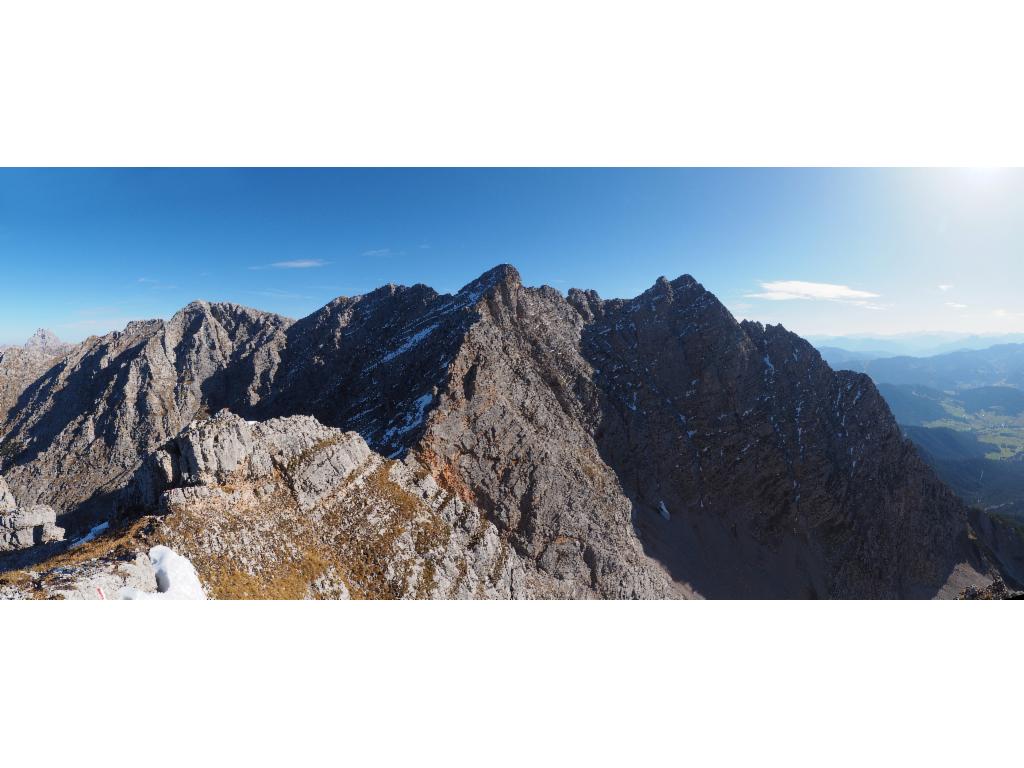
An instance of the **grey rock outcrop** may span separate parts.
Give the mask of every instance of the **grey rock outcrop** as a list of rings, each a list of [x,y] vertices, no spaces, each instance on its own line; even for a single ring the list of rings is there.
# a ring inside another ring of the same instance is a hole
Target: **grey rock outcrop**
[[[19,507],[4,478],[0,475],[0,552],[25,549],[38,545],[62,541],[64,537],[64,530],[56,525],[56,512],[50,507],[43,505],[33,505],[26,507]]]
[[[3,477],[0,475],[0,513],[13,511],[17,506],[15,499]]]
[[[52,508],[44,505],[33,505],[0,512],[0,552],[25,549],[38,545],[62,541],[64,537],[64,529],[55,525],[56,513]]]
[[[66,569],[47,582],[46,591],[48,597],[78,600],[102,600],[117,599],[124,589],[150,593],[158,591],[155,569],[149,557],[140,551],[134,558],[120,561],[100,559],[88,561]]]
[[[160,508],[164,513],[148,541],[165,544],[190,559],[209,593],[216,597],[374,597],[505,598],[542,593],[544,578],[530,574],[491,523],[415,465],[388,461],[371,450],[359,435],[323,426],[312,417],[300,416],[254,423],[224,411],[211,419],[194,423],[152,456],[123,495],[122,505]]]
[[[22,348],[27,352],[40,355],[55,356],[66,352],[71,345],[67,344],[60,339],[54,332],[47,329],[38,329],[28,340]]]

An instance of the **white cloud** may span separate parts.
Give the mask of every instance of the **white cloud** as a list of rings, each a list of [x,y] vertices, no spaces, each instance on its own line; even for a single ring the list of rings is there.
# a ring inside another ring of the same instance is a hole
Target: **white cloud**
[[[832,301],[852,304],[874,309],[879,308],[868,300],[878,298],[880,294],[856,289],[843,285],[802,281],[773,281],[760,283],[763,292],[747,294],[744,297],[776,301],[801,300]]]
[[[1020,312],[1013,312],[1009,311],[1004,308],[999,308],[992,310],[992,315],[998,318],[1024,318],[1024,313]]]
[[[319,259],[298,259],[275,262],[270,264],[250,267],[251,270],[274,269],[299,269],[316,268],[326,266],[329,262]]]
[[[941,284],[937,286],[939,291],[946,292],[950,290],[954,287],[954,286],[950,284]]]
[[[376,257],[382,257],[391,255],[392,252],[390,248],[379,248],[365,251],[360,255],[371,258]]]
[[[275,289],[268,289],[266,290],[252,290],[247,292],[250,294],[273,298],[288,299],[310,299],[314,297],[308,295],[287,291]]]
[[[945,302],[946,306],[955,309],[959,310],[966,309],[967,305],[961,303],[955,302]]]

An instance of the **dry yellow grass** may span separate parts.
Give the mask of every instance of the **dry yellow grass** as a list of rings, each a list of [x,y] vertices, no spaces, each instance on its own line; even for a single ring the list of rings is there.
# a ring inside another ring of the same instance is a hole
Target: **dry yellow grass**
[[[152,517],[145,517],[110,531],[73,549],[68,549],[27,569],[16,570],[0,574],[0,583],[31,591],[32,597],[47,597],[45,586],[50,583],[54,570],[73,567],[89,561],[101,559],[132,559],[140,548],[146,549],[146,532],[152,529],[154,521]]]
[[[192,562],[209,597],[216,599],[295,599],[334,595],[342,583],[353,599],[429,598],[436,592],[438,559],[444,556],[454,531],[442,516],[391,478],[398,462],[382,461],[350,476],[315,514],[299,508],[289,479],[295,464],[275,469],[276,492],[258,498],[251,483],[233,477],[208,497],[178,505],[162,517],[146,516],[32,568],[0,575],[0,582],[46,596],[47,573],[102,558],[129,559],[159,543],[173,548]],[[459,561],[455,591],[461,588],[469,572],[465,558]],[[315,444],[302,455],[308,456],[329,446],[334,439]],[[472,540],[478,543],[487,525],[483,519]]]

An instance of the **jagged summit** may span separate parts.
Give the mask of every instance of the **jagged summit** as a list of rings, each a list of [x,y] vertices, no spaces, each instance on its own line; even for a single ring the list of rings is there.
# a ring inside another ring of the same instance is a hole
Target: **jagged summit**
[[[43,351],[51,349],[63,347],[64,343],[59,338],[53,331],[46,329],[40,328],[28,339],[24,346],[27,349],[33,349]]]
[[[55,355],[61,353],[71,345],[64,343],[51,329],[39,328],[21,345],[16,344],[0,345],[0,353],[11,350],[18,350],[24,353],[35,356],[44,355]]]
[[[274,422],[270,431],[255,430],[275,445],[256,452],[276,456],[287,429],[312,429],[324,441],[352,431],[383,461],[390,458],[431,481],[489,525],[523,570],[516,595],[579,597],[917,597],[956,594],[968,584],[986,585],[998,566],[968,524],[966,510],[920,461],[868,378],[833,372],[810,345],[784,328],[737,321],[715,296],[689,275],[659,280],[635,299],[602,299],[595,291],[524,287],[515,268],[501,264],[450,295],[424,286],[387,286],[359,297],[339,297],[298,322],[231,304],[192,303],[172,318],[89,340],[26,382],[9,383],[11,409],[1,423],[0,470],[21,502],[51,504],[73,536],[109,519],[114,500],[185,430],[200,436],[207,416],[227,408],[237,424]],[[298,492],[278,476],[293,477],[302,461],[331,488],[344,489],[321,448],[263,468],[278,494]],[[412,502],[387,519],[400,530],[421,530]],[[458,580],[458,561],[432,566]],[[491,550],[480,562],[509,562]]]
[[[207,314],[212,314],[218,316],[244,316],[252,318],[270,316],[284,320],[291,320],[278,314],[231,302],[213,302],[200,299],[192,301],[177,311],[172,317],[172,321],[177,318]]]
[[[522,286],[520,273],[514,266],[507,264],[500,264],[485,272],[479,277],[466,285],[458,291],[458,295],[469,294],[485,291],[498,285],[517,286]]]

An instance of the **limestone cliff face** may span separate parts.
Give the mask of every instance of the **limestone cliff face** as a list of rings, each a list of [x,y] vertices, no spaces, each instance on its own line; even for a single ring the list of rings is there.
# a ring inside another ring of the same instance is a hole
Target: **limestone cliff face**
[[[182,429],[200,413],[226,407],[245,408],[256,396],[254,391],[270,383],[276,363],[277,338],[291,322],[283,318],[234,305],[195,302],[168,320],[132,322],[122,331],[91,338],[77,346],[22,391],[3,428],[1,469],[22,503],[46,503],[68,516],[71,525],[86,525],[109,511],[112,494],[122,487],[145,456]]]
[[[593,584],[606,597],[645,593],[653,576],[637,567],[634,545],[669,570],[676,585],[709,597],[871,597],[952,596],[989,567],[969,539],[964,508],[917,457],[867,376],[834,373],[810,345],[782,328],[737,323],[715,297],[689,277],[659,283],[634,301],[602,301],[593,293],[524,288],[512,271],[486,297],[452,367],[449,383],[428,419],[428,429],[417,448],[442,472],[456,478],[512,535],[519,548],[564,577]]]
[[[131,324],[124,332],[86,341],[23,391],[5,426],[3,471],[20,498],[52,504],[79,526],[109,517],[116,498],[124,520],[158,513],[169,545],[187,546],[180,523],[204,544],[193,551],[201,576],[222,567],[213,539],[227,563],[247,562],[239,583],[256,583],[272,562],[315,541],[315,565],[296,566],[309,596],[355,591],[364,596],[763,597],[953,597],[968,586],[989,584],[997,569],[995,550],[978,539],[964,508],[918,459],[867,376],[832,371],[809,344],[780,326],[740,323],[690,276],[660,281],[635,300],[603,300],[593,292],[524,287],[514,269],[502,265],[450,296],[423,287],[386,287],[361,297],[341,298],[297,323],[232,305],[192,304],[169,321]],[[446,541],[425,553],[402,544],[437,515],[446,527]],[[244,458],[228,474],[204,473],[204,430],[213,430],[220,463],[240,451]],[[382,483],[420,500],[402,512],[362,500]],[[336,501],[304,503],[295,478],[311,472]],[[330,458],[342,443],[360,455],[358,470]],[[365,531],[397,532],[382,555]],[[359,552],[375,558],[376,577],[359,576]],[[502,545],[483,554],[473,549],[483,540]],[[201,421],[224,407],[237,416]],[[478,577],[463,584],[457,576],[468,566]]]
[[[23,346],[10,346],[0,347],[0,424],[2,424],[16,404],[24,389],[41,376],[65,354],[72,349],[73,345],[62,342],[53,332],[40,328]]]

